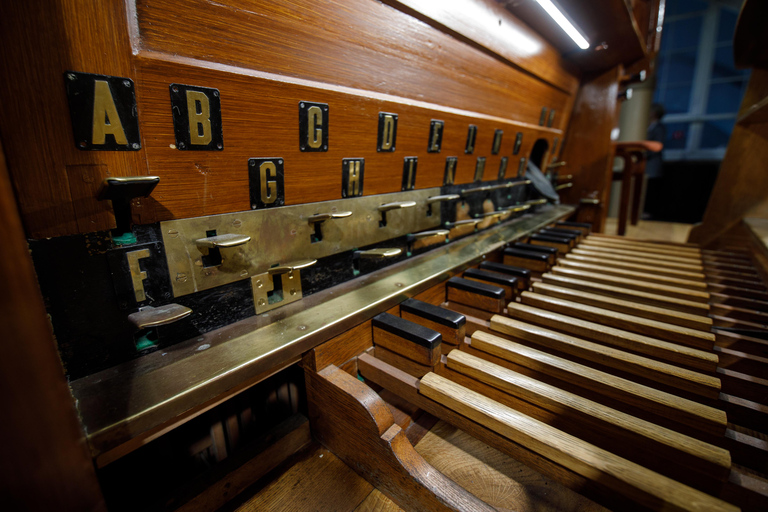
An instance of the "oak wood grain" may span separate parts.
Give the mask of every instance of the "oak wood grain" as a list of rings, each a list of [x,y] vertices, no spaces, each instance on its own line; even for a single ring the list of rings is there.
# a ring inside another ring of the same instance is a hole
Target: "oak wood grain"
[[[423,396],[418,390],[419,380],[364,353],[359,359],[361,374],[367,379],[395,393],[428,412],[456,426],[494,448],[515,458],[529,467],[546,475],[586,496],[614,509],[626,507],[630,503],[611,489],[598,486],[584,477],[530,451],[527,447],[517,444],[440,404]]]
[[[661,322],[584,304],[564,299],[551,297],[530,292],[523,292],[521,299],[522,304],[528,305],[595,323],[647,336],[696,348],[710,353],[708,358],[701,354],[702,359],[710,361],[713,365],[717,365],[717,358],[711,354],[715,341],[715,335],[709,332],[677,326],[673,324]],[[630,342],[627,337],[631,350],[635,350],[642,341],[635,338]],[[624,333],[606,330],[616,336],[624,336]],[[573,329],[566,329],[573,333]]]
[[[707,277],[704,273],[698,272],[693,272],[656,266],[625,262],[616,260],[602,259],[598,257],[593,257],[585,256],[574,253],[569,253],[565,258],[561,260],[561,264],[568,262],[581,262],[594,265],[600,265],[604,267],[645,272],[652,272],[658,275],[673,277],[692,280],[703,281]]]
[[[630,278],[650,283],[654,283],[688,289],[702,291],[712,290],[706,282],[684,278],[665,275],[660,275],[652,271],[642,271],[625,268],[615,268],[595,263],[590,263],[564,258],[559,262],[559,266],[569,268],[613,276]]]
[[[704,303],[708,302],[710,298],[710,294],[705,291],[690,290],[681,287],[647,282],[636,278],[632,279],[606,275],[597,272],[578,270],[559,266],[555,266],[551,270],[554,274],[616,286],[628,289],[660,294],[673,298],[677,298],[689,301]]]
[[[706,332],[711,330],[713,323],[711,318],[704,316],[685,313],[665,308],[617,298],[558,286],[542,282],[536,282],[532,287],[535,292],[546,295],[635,316]]]
[[[659,307],[664,307],[674,310],[696,315],[706,316],[709,311],[709,304],[680,299],[657,293],[651,293],[598,283],[583,279],[577,279],[557,274],[547,273],[542,276],[542,281],[546,283],[578,290],[582,290],[602,295]]]
[[[488,359],[492,362],[522,373],[526,368],[532,371],[524,374],[545,382],[552,377],[558,379],[554,385],[562,386],[559,382],[566,383],[568,390],[636,416],[651,419],[656,423],[661,419],[666,420],[665,425],[680,432],[680,425],[690,428],[685,433],[705,432],[720,436],[726,431],[726,414],[720,410],[601,371],[521,344],[492,333],[476,331],[469,346],[464,350],[484,358],[489,355],[497,359]],[[588,390],[586,396],[582,390]]]
[[[399,426],[395,424],[389,408],[370,388],[355,378],[331,365],[318,373],[306,371],[308,404],[313,431],[318,440],[401,507],[407,510],[453,510],[492,511],[490,507],[467,492],[428,464],[414,449]]]
[[[447,358],[447,367],[458,372],[552,412],[554,416],[554,424],[541,418],[537,418],[614,452],[646,465],[650,462],[654,465],[654,470],[664,472],[663,465],[682,465],[690,470],[701,471],[722,480],[726,478],[730,469],[730,456],[726,450],[664,428],[652,423],[642,420],[571,393],[504,368],[462,351],[458,351]],[[643,454],[646,450],[654,451],[652,458],[667,461],[659,464]],[[643,446],[642,450],[635,450],[639,446]],[[583,425],[579,429],[574,424]]]
[[[413,360],[403,356],[393,351],[387,349],[382,346],[377,346],[372,353],[374,357],[393,366],[398,368],[415,377],[420,378],[431,371],[433,371],[433,365],[429,365],[421,364]]]
[[[675,510],[724,510],[737,511],[737,507],[676,482],[564,433],[547,425],[532,419],[435,374],[429,374],[420,380],[419,392],[461,413],[510,439],[525,445],[537,452],[589,478],[599,479],[604,485],[610,485],[646,506]]]
[[[580,247],[572,249],[572,254],[582,255],[597,258],[627,262],[638,263],[648,265],[651,263],[655,266],[666,268],[681,269],[701,273],[704,269],[703,264],[681,263],[670,261],[661,261],[659,260],[651,262],[646,258],[632,255],[617,254],[612,252],[602,252],[584,249]]]
[[[492,330],[554,350],[625,372],[631,375],[647,379],[660,384],[689,392],[702,397],[716,399],[721,388],[719,379],[695,371],[598,344],[514,319],[496,315],[490,320]]]

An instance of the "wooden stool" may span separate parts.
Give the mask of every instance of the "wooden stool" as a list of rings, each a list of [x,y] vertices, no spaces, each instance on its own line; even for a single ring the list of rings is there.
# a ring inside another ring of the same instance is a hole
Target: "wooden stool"
[[[632,201],[632,208],[631,221],[632,225],[636,225],[639,218],[640,203],[642,191],[642,186],[646,160],[646,151],[657,152],[662,151],[663,143],[654,141],[625,141],[614,143],[615,157],[622,158],[624,162],[624,168],[622,174],[622,181],[618,230],[618,235],[625,236],[630,199],[631,180],[635,177],[635,183]]]

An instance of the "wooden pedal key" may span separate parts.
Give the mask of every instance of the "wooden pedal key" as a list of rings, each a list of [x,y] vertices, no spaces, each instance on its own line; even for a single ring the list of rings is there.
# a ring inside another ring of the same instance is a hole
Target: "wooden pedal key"
[[[517,278],[509,275],[500,274],[486,270],[470,268],[463,273],[463,278],[483,283],[488,283],[502,288],[505,292],[505,300],[508,301],[514,300],[514,298],[518,289]]]
[[[374,353],[376,358],[393,365],[412,375],[419,377],[433,370],[434,366],[440,362],[442,340],[442,336],[439,332],[409,320],[387,313],[383,313],[374,317],[372,321],[373,342],[375,347]]]
[[[515,248],[508,248],[504,250],[503,261],[505,265],[517,266],[532,270],[536,272],[547,272],[551,266],[549,261],[550,257],[545,253],[519,249]]]
[[[517,249],[525,251],[547,254],[549,261],[550,265],[554,265],[558,256],[558,252],[556,248],[547,246],[530,244],[518,242],[515,242],[509,246],[510,248]]]
[[[453,346],[457,346],[464,342],[466,326],[466,316],[416,299],[411,298],[400,304],[400,318],[416,323],[440,333],[442,337],[442,342]],[[442,347],[442,353],[447,352],[446,347]]]
[[[592,226],[590,223],[582,223],[576,222],[560,221],[562,222],[557,222],[553,225],[557,228],[576,229],[582,232],[583,236],[587,236],[590,235]]]
[[[494,262],[487,261],[483,261],[479,266],[480,269],[484,270],[508,275],[517,278],[518,288],[520,290],[524,290],[529,289],[531,278],[531,271],[525,268],[512,266]]]
[[[566,254],[575,245],[572,239],[567,237],[538,234],[534,234],[529,237],[529,243],[536,245],[542,245],[556,248],[560,254]]]
[[[448,280],[446,284],[447,296],[447,302],[463,304],[478,309],[489,312],[498,313],[502,313],[506,305],[505,294],[505,290],[498,286],[457,277]]]

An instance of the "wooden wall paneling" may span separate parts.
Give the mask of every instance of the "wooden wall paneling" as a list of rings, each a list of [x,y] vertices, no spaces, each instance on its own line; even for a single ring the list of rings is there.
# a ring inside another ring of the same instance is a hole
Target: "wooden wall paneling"
[[[324,8],[307,4],[299,21],[295,15],[297,7],[277,4],[233,8],[194,3],[176,6],[158,1],[124,5],[81,4],[73,0],[36,0],[52,25],[43,31],[20,8],[2,6],[8,28],[1,37],[6,46],[20,47],[0,64],[3,77],[0,93],[5,100],[0,105],[0,115],[9,120],[0,130],[6,142],[10,170],[29,236],[35,238],[76,233],[97,225],[79,217],[71,198],[66,166],[93,165],[113,176],[161,174],[161,184],[150,199],[134,201],[134,221],[144,223],[171,218],[249,209],[246,166],[248,157],[298,154],[296,103],[305,97],[282,81],[303,84],[311,99],[333,102],[331,147],[345,152],[303,155],[312,178],[322,173],[319,196],[292,193],[288,179],[289,204],[340,197],[340,158],[360,156],[379,159],[366,161],[366,193],[394,192],[404,156],[422,156],[418,174],[417,188],[440,184],[447,155],[460,157],[457,179],[471,183],[477,156],[486,156],[486,180],[496,176],[501,156],[510,156],[508,172],[514,173],[519,160],[510,154],[516,131],[525,132],[522,157],[541,131],[538,121],[542,105],[556,110],[555,128],[566,126],[572,98],[573,77],[561,70],[555,87],[526,71],[391,7],[371,2]],[[65,70],[124,76],[135,81],[142,145],[141,151],[80,151],[74,147],[63,80]],[[168,158],[185,171],[178,188],[164,171],[167,161],[151,151],[156,144],[168,149],[174,143],[168,86],[173,81],[221,88],[224,120],[224,152],[167,152]],[[379,109],[401,113],[398,148],[394,154],[375,153],[376,119]],[[446,119],[446,139],[441,154],[425,154],[430,118]],[[233,64],[360,88],[352,89],[272,75],[271,87],[250,82],[244,77],[268,76]],[[468,123],[480,126],[475,155],[463,155]],[[491,137],[500,119],[505,126],[501,154],[490,155]],[[194,67],[220,69],[194,73],[178,64],[181,59],[173,56],[186,53],[209,61],[188,61]],[[159,74],[156,67],[162,59],[175,62]],[[351,37],[364,32],[370,44],[361,45]],[[556,130],[543,130],[548,140],[563,136]],[[286,100],[282,113],[269,98]],[[541,56],[528,59],[541,69]],[[407,117],[408,111],[420,111],[421,117]],[[42,91],[38,97],[25,92],[30,90]],[[239,147],[239,136],[249,141]],[[230,159],[233,150],[242,152]],[[525,121],[512,127],[511,121]]]
[[[285,164],[285,204],[295,204],[341,198],[342,158],[365,158],[364,194],[368,195],[399,191],[404,156],[419,156],[416,188],[436,187],[443,184],[446,156],[458,156],[455,183],[472,183],[478,156],[486,157],[485,181],[496,180],[501,156],[509,156],[508,176],[515,176],[519,159],[512,157],[516,131],[524,132],[520,156],[527,155],[536,138],[562,138],[562,131],[434,105],[408,102],[404,99],[289,79],[265,78],[262,73],[165,55],[145,54],[139,58],[139,84],[142,90],[142,130],[150,174],[160,176],[160,182],[150,198],[154,202],[158,220],[222,213],[250,209],[247,160],[254,157],[283,157]],[[169,83],[183,83],[220,89],[224,151],[180,151],[176,149],[168,92]],[[298,140],[298,103],[302,100],[329,104],[329,150],[321,153],[300,152]],[[396,148],[394,153],[376,152],[378,114],[381,110],[399,114]],[[445,121],[441,153],[427,153],[431,119]],[[464,153],[469,123],[479,126],[475,150],[471,156]],[[499,155],[490,154],[494,129],[504,129]],[[560,96],[565,95],[540,82],[539,89]]]
[[[594,218],[579,217],[586,222],[592,222],[595,231],[603,231],[607,212],[612,177],[613,149],[611,141],[611,132],[617,124],[619,108],[617,101],[618,83],[620,76],[620,67],[616,67],[602,73],[587,75],[582,80],[582,85],[576,98],[572,117],[568,128],[562,159],[573,164],[567,167],[568,173],[574,176],[574,185],[560,196],[565,203],[578,203],[580,199],[590,197],[600,201],[596,209]]]
[[[727,231],[736,224],[753,209],[760,210],[760,204],[768,198],[768,123],[755,123],[746,125],[737,122],[734,128],[701,224],[694,226],[689,235],[689,241],[705,246]],[[747,110],[761,97],[765,97],[768,92],[768,70],[754,69],[741,106],[741,112]]]
[[[307,1],[295,2],[225,2],[213,4],[199,0],[183,3],[155,0],[136,4],[142,50],[174,54],[278,74],[384,93],[495,115],[504,111],[514,120],[537,123],[541,106],[549,106],[542,97],[528,91],[538,80],[533,76],[507,65],[496,58],[397,9],[378,2],[346,0],[327,4]],[[536,70],[552,66],[553,49],[542,42],[542,53],[525,61]],[[573,79],[568,72],[560,71],[555,81],[563,91],[573,91]],[[489,8],[487,4],[478,1],[478,10]],[[504,44],[486,33],[498,45]],[[469,3],[461,12],[471,10]]]
[[[429,24],[439,24],[443,30],[462,38],[470,44],[477,44],[503,59],[574,95],[578,89],[578,70],[568,61],[542,36],[497,3],[490,0],[477,0],[460,11],[453,9],[446,9],[446,4],[424,0],[386,0],[387,3],[416,16]]]
[[[0,131],[6,152],[7,163],[28,235],[35,238],[75,233],[78,229],[77,209],[73,207],[66,171],[66,165],[103,165],[111,176],[126,176],[147,174],[142,151],[83,151],[75,149],[64,83],[64,72],[68,70],[134,78],[130,45],[125,25],[126,15],[123,2],[92,2],[73,0],[33,0],[29,2],[3,2],[0,6],[0,42],[6,50],[0,62],[0,116],[3,120]],[[142,203],[143,222],[153,221],[149,203]],[[45,16],[31,16],[31,12],[44,12]],[[141,118],[140,90],[137,90]]]
[[[48,511],[87,511],[106,510],[74,405],[57,351],[33,268],[6,167],[3,151],[0,145],[0,233],[8,263],[0,267],[0,280],[3,284],[3,292],[0,296],[0,317],[4,330],[3,356],[0,360],[0,407],[4,419],[0,424],[0,435],[6,442],[0,462],[0,476],[3,480],[3,504],[9,510]]]

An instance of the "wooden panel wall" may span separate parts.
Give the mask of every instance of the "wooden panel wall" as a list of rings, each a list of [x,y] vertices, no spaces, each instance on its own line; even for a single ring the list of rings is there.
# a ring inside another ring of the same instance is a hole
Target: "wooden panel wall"
[[[3,354],[0,360],[0,410],[4,419],[0,424],[0,435],[4,441],[3,453],[0,459],[0,476],[3,480],[3,508],[7,510],[45,511],[55,510],[65,512],[106,510],[78,418],[55,346],[42,298],[39,291],[20,220],[15,205],[10,181],[6,169],[2,146],[0,146],[0,232],[7,264],[0,266],[0,280],[3,284],[3,292],[0,296],[0,319],[4,331]]]
[[[561,172],[573,174],[575,185],[561,194],[561,199],[567,203],[577,203],[583,198],[598,199],[600,204],[594,206],[580,206],[577,216],[579,221],[593,223],[594,230],[603,231],[607,214],[612,176],[613,148],[611,141],[611,132],[618,124],[619,105],[617,101],[618,83],[621,71],[619,66],[605,72],[584,77],[574,108],[573,115],[566,137],[562,160],[571,163]]]
[[[34,238],[86,232],[111,226],[110,204],[94,204],[78,179],[154,174],[162,179],[151,199],[134,203],[134,221],[141,223],[249,209],[247,158],[283,156],[286,162],[286,202],[290,204],[340,198],[341,158],[366,157],[365,195],[399,190],[404,156],[418,156],[417,189],[441,184],[446,156],[459,156],[457,182],[471,182],[477,156],[487,156],[485,180],[495,178],[502,155],[510,157],[508,175],[515,175],[519,156],[527,156],[536,138],[561,139],[568,123],[578,79],[546,41],[489,0],[481,0],[461,6],[468,16],[430,20],[413,8],[429,5],[418,1],[382,3],[373,0],[326,3],[277,1],[222,2],[149,0],[110,3],[91,0],[33,0],[22,5],[4,2],[0,9],[3,25],[0,42],[15,49],[0,62],[0,131],[27,235]],[[138,152],[79,151],[72,137],[62,74],[68,70],[128,77],[135,81],[142,145]],[[173,82],[219,88],[222,100],[224,151],[186,152],[171,148],[174,141],[168,85]],[[327,153],[301,153],[298,149],[298,101],[326,101],[331,106],[330,149]],[[397,152],[390,154],[376,153],[376,125],[379,110],[399,113]],[[426,154],[430,118],[446,121],[442,153]],[[469,123],[480,126],[474,155],[463,155]],[[542,106],[557,110],[553,129],[537,126]],[[505,130],[500,155],[489,154],[494,129]],[[520,35],[528,38],[528,52],[504,50]],[[512,159],[512,144],[517,130],[525,133],[521,154]],[[44,19],[26,14],[46,11]]]

